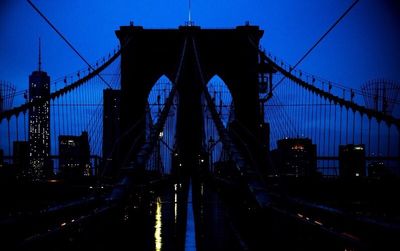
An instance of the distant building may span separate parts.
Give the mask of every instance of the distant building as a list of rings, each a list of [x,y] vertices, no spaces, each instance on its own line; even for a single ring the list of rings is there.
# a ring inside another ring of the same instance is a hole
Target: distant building
[[[4,154],[2,149],[0,149],[0,184],[3,185],[15,184],[17,180],[17,175],[19,170],[16,169],[14,165],[12,165],[9,163],[4,163]],[[28,153],[27,151],[26,151],[24,156],[27,161]]]
[[[29,171],[27,172],[33,182],[43,181],[51,175],[53,170],[49,160],[50,146],[50,78],[47,73],[41,70],[40,51],[40,46],[39,48],[39,66],[38,70],[33,72],[29,77],[29,102],[34,103],[44,99],[44,101],[30,107],[29,112]]]
[[[380,178],[387,177],[390,175],[388,170],[383,161],[373,161],[368,164],[368,175],[369,177]]]
[[[302,177],[314,175],[316,172],[316,145],[312,143],[311,139],[305,138],[289,138],[287,139],[282,139],[277,141],[277,149],[273,151],[272,156],[273,156],[277,174],[281,176],[287,176]]]
[[[83,177],[87,177],[92,175],[91,167],[90,162],[90,150],[88,137],[88,133],[85,131],[79,136],[71,136],[63,135],[59,136],[59,161],[60,177],[67,179],[78,179]]]
[[[29,167],[29,145],[27,141],[14,141],[13,144],[13,165],[17,175],[19,179],[28,180],[26,181],[31,181],[32,175],[31,170]]]
[[[357,145],[351,144],[346,145],[339,145],[339,172],[340,177],[364,177],[366,174],[366,166],[365,151],[365,147],[363,144]]]
[[[121,91],[119,90],[107,89],[103,91],[103,106],[104,104],[103,113],[103,145],[102,152],[106,167],[116,166],[116,156],[117,150],[115,144],[120,135],[120,103]],[[109,167],[107,172],[112,172]]]

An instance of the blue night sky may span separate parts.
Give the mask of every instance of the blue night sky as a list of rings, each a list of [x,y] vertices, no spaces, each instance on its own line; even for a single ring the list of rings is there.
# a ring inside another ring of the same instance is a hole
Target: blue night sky
[[[298,68],[332,81],[356,88],[366,81],[375,78],[384,78],[400,81],[399,63],[400,55],[400,28],[400,4],[393,0],[361,0],[344,20],[328,36]],[[343,12],[351,4],[351,0],[335,1],[253,0],[206,0],[200,1],[192,0],[192,16],[196,24],[206,28],[234,27],[243,24],[248,20],[252,24],[259,25],[265,32],[261,45],[268,51],[289,63],[294,64]],[[118,43],[114,31],[121,25],[128,25],[130,21],[148,28],[176,28],[188,20],[188,2],[172,0],[168,1],[86,0],[59,0],[55,1],[33,0],[37,6],[91,63],[109,53]],[[37,66],[37,55],[38,37],[42,38],[43,50],[43,67],[54,80],[86,66],[31,7],[25,0],[2,0],[0,4],[0,79],[9,81],[15,84],[18,90],[28,89],[28,76]]]

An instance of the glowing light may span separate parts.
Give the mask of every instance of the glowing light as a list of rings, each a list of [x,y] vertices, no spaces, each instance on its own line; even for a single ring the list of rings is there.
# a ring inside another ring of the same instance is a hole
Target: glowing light
[[[162,238],[161,234],[162,226],[162,213],[161,215],[162,210],[162,206],[160,197],[157,197],[156,204],[155,224],[155,231],[154,235],[155,241],[155,250],[157,251],[161,251],[162,247]]]
[[[178,197],[177,192],[175,192],[174,197],[174,221],[175,225],[177,222],[177,218],[178,210],[177,212],[178,202]]]
[[[64,222],[61,224],[61,227],[67,226],[65,225],[68,223]]]
[[[292,146],[291,149],[294,150],[304,150],[304,146],[302,145],[297,144],[297,145]]]

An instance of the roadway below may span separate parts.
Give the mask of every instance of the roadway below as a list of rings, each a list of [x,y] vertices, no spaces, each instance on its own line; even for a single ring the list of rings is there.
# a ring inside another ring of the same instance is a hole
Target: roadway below
[[[158,251],[221,250],[333,250],[374,250],[360,244],[355,236],[331,227],[324,228],[323,223],[337,218],[325,216],[313,211],[298,207],[298,203],[290,203],[284,198],[274,197],[270,208],[258,208],[252,197],[240,183],[212,178],[206,175],[197,175],[192,177],[178,180],[170,178],[135,186],[124,207],[113,207],[104,209],[100,206],[84,205],[66,217],[64,212],[48,223],[48,227],[42,226],[40,231],[32,235],[14,247],[1,248],[4,250],[55,250],[59,251],[70,250],[154,250]]]

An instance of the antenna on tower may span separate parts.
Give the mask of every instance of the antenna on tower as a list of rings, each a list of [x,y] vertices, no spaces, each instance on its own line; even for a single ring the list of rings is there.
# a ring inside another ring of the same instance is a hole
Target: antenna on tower
[[[189,0],[189,6],[188,21],[188,25],[191,26],[192,25],[191,10],[191,0]]]
[[[191,0],[189,0],[189,13],[188,20],[190,24],[191,22]]]
[[[41,63],[42,65],[41,58],[41,40],[39,36],[39,48],[38,63],[38,70],[40,73],[41,69]]]

